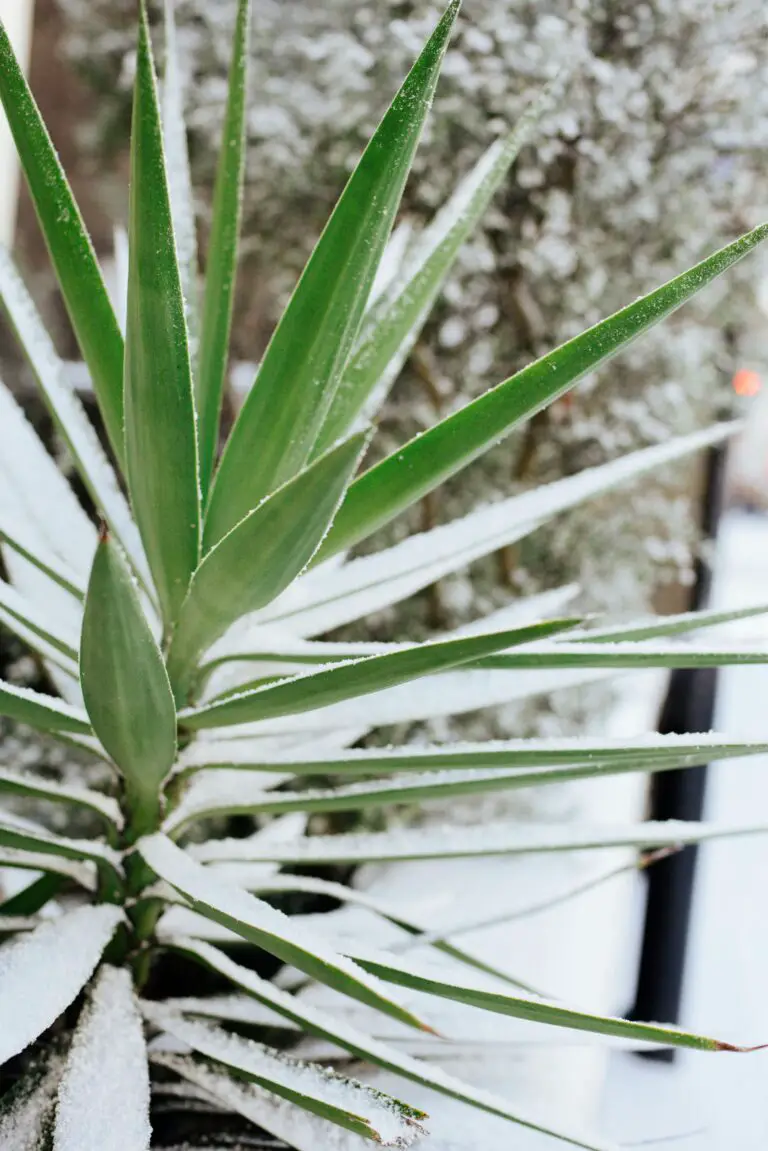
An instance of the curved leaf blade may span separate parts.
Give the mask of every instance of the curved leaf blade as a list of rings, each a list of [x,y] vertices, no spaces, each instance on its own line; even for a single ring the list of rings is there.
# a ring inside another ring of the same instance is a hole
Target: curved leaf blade
[[[768,236],[768,225],[761,225],[680,275],[546,355],[420,435],[362,475],[350,489],[334,525],[317,558],[325,558],[364,539],[500,441],[523,420],[534,415],[587,374],[668,315],[746,255]]]
[[[453,0],[373,136],[346,187],[306,267],[262,361],[256,381],[240,413],[224,452],[211,494],[205,528],[206,549],[214,544],[274,489],[297,473],[309,458],[356,337],[376,271],[390,233],[406,179],[435,88],[445,49],[458,11],[458,0]]]
[[[576,623],[576,619],[563,619],[485,635],[474,635],[459,639],[411,646],[397,651],[335,665],[328,669],[300,676],[180,713],[179,722],[192,729],[226,726],[307,712],[376,692],[476,660],[483,654],[500,650],[569,628]]]
[[[326,532],[367,442],[367,434],[361,433],[342,442],[263,501],[205,556],[194,576],[181,610],[168,655],[169,672],[175,685],[183,687],[200,654],[244,614],[264,606],[288,586],[310,560]]]
[[[354,559],[326,576],[320,568],[314,568],[264,613],[264,622],[278,621],[292,632],[306,637],[322,633],[398,602],[448,574],[465,568],[475,560],[531,534],[555,515],[624,484],[645,473],[727,437],[735,432],[739,424],[729,423],[654,445],[535,489],[478,509],[437,528],[413,535],[387,549]],[[305,583],[310,576],[315,578],[310,586]]]
[[[100,971],[91,989],[89,999],[77,1026],[60,1083],[52,1151],[149,1151],[151,1133],[149,1118],[150,1098],[149,1072],[142,1023],[129,970],[105,966]]]
[[[323,756],[310,753],[305,757],[287,752],[280,755],[264,755],[260,760],[250,742],[242,749],[237,741],[227,740],[192,745],[180,761],[178,774],[216,768],[306,776],[325,776],[360,777],[430,770],[444,771],[492,768],[520,770],[629,762],[670,763],[677,767],[693,766],[697,763],[768,752],[768,744],[758,741],[732,739],[717,733],[692,733],[687,735],[658,735],[597,740],[586,737],[451,743],[447,745],[406,745],[388,748],[356,749],[330,752]]]
[[[230,331],[233,311],[245,168],[246,140],[246,111],[250,52],[251,0],[239,0],[228,86],[228,98],[214,192],[212,219],[206,275],[198,367],[195,379],[200,452],[201,490],[206,502],[218,446],[220,413],[228,363]]]
[[[485,857],[536,853],[563,852],[629,847],[647,850],[668,846],[675,847],[712,840],[768,834],[768,823],[728,824],[668,820],[620,826],[575,824],[495,823],[473,828],[425,827],[378,833],[354,833],[311,837],[292,844],[257,846],[249,840],[218,840],[191,847],[189,852],[201,862],[255,862],[312,865]]]
[[[89,371],[112,447],[118,460],[124,461],[123,432],[123,341],[91,242],[54,147],[23,72],[16,59],[5,27],[0,20],[0,95],[38,218],[76,336]]]
[[[39,730],[54,732],[65,732],[83,735],[93,735],[92,729],[86,713],[54,697],[45,695],[28,688],[23,688],[4,682],[0,682],[0,715],[25,723]]]
[[[176,752],[176,713],[165,664],[143,612],[135,585],[116,545],[105,537],[99,542],[85,603],[80,659],[81,685],[90,720],[99,739],[125,778],[128,801],[132,814],[134,836],[158,825],[161,784],[172,767]]]
[[[220,1071],[225,1068],[316,1115],[384,1146],[406,1147],[423,1132],[418,1123],[425,1114],[355,1080],[303,1061],[262,1044],[226,1031],[209,1023],[186,1019],[180,1012],[147,1002],[143,1007],[145,1018],[155,1026],[168,1032],[214,1063],[212,1068]]]
[[[556,767],[469,769],[434,771],[327,788],[270,791],[261,783],[261,773],[211,772],[194,777],[178,805],[165,820],[164,829],[169,835],[197,820],[236,814],[283,814],[291,812],[320,813],[369,810],[400,804],[413,804],[428,800],[490,793],[545,786],[580,779],[590,779],[630,773],[650,774],[704,765],[714,759],[707,748],[701,748],[697,754],[680,756],[627,757],[604,761],[594,760]],[[768,751],[768,744],[751,752]]]
[[[200,514],[197,445],[187,330],[170,206],[154,68],[145,6],[142,2],[132,125],[130,216],[130,247],[125,368],[125,457],[131,501],[167,627],[174,622],[200,555]]]
[[[122,817],[119,805],[113,798],[88,788],[62,784],[34,777],[31,773],[19,774],[0,767],[0,792],[35,798],[80,807],[98,815],[113,827],[119,829],[122,825]]]
[[[79,908],[55,920],[44,923],[28,935],[0,947],[0,1016],[4,1020],[0,1034],[0,1065],[22,1051],[53,1023],[75,998],[90,977],[117,927],[124,919],[122,910],[112,905],[103,905]]]
[[[338,956],[328,944],[305,929],[297,929],[287,917],[246,892],[218,879],[161,833],[139,841],[137,848],[152,871],[181,893],[193,909],[338,991],[373,1007],[412,1027],[423,1030],[423,1026],[415,1016],[379,992],[377,980],[372,982],[353,965]]]
[[[568,1008],[554,1002],[532,997],[513,996],[488,984],[475,983],[457,973],[455,966],[431,966],[388,953],[366,951],[355,958],[365,969],[387,981],[426,993],[453,1000],[480,1009],[544,1024],[611,1036],[663,1044],[667,1046],[706,1051],[725,1051],[750,1050],[671,1026],[634,1022],[614,1017],[602,1016]]]
[[[448,1097],[460,1100],[480,1111],[499,1116],[514,1123],[558,1138],[567,1144],[589,1151],[616,1151],[615,1146],[595,1137],[562,1128],[543,1116],[537,1116],[500,1097],[466,1083],[429,1063],[416,1059],[361,1031],[338,1017],[327,1014],[304,999],[299,999],[278,988],[208,944],[186,939],[166,940],[167,945],[223,976],[247,994],[300,1027],[303,1031],[337,1045],[357,1058],[374,1064],[407,1080],[427,1086]]]

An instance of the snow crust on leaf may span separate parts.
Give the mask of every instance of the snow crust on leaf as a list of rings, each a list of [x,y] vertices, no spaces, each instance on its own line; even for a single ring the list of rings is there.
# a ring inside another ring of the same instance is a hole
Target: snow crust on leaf
[[[59,1090],[53,1151],[147,1151],[150,1145],[151,1129],[149,1121],[150,1089],[148,1067],[142,1022],[134,995],[130,971],[104,966],[99,973],[75,1033]]]
[[[52,921],[44,923],[30,934],[0,947],[0,1014],[3,1024],[0,1034],[0,1065],[22,1051],[57,1019],[75,998],[90,977],[123,916],[119,907],[104,904],[80,908]]]
[[[155,1004],[144,1004],[145,1017],[154,1025],[167,1031],[202,1055],[235,1071],[242,1071],[268,1089],[274,1088],[278,1094],[294,1095],[298,1104],[312,1109],[312,1104],[338,1111],[370,1128],[370,1137],[386,1146],[407,1146],[419,1132],[419,1127],[396,1100],[358,1082],[294,1058],[262,1044],[225,1031],[207,1022],[195,1021]]]

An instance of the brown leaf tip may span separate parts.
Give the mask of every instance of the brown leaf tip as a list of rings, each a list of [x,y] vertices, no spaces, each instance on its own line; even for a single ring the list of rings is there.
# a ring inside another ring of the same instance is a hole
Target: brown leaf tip
[[[768,1043],[752,1046],[739,1046],[720,1041],[716,1041],[714,1050],[741,1053],[751,1053],[763,1050],[768,1049]]]
[[[108,542],[110,538],[109,528],[104,518],[100,517],[99,522],[98,535],[99,543],[104,544]]]

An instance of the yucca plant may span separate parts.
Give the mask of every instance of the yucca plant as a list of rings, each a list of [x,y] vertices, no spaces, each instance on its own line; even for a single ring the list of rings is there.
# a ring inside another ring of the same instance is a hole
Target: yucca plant
[[[764,652],[679,641],[680,634],[766,609],[684,616],[601,629],[576,617],[547,617],[567,604],[569,589],[513,604],[473,627],[421,644],[338,643],[317,638],[413,593],[526,534],[562,510],[729,434],[729,425],[665,444],[486,508],[374,554],[348,558],[354,548],[748,253],[768,234],[762,226],[543,358],[358,475],[373,416],[407,355],[461,243],[504,178],[536,114],[491,147],[429,228],[406,247],[388,239],[458,6],[450,5],[362,156],[297,286],[221,455],[217,448],[238,244],[250,3],[240,2],[204,289],[201,293],[171,4],[166,5],[166,72],[161,116],[146,12],[140,4],[133,123],[126,322],[122,332],[72,194],[6,35],[0,31],[0,93],[96,398],[115,467],[63,377],[62,366],[7,252],[0,254],[0,297],[101,526],[85,512],[7,389],[0,387],[0,533],[8,579],[0,583],[0,620],[36,652],[59,696],[0,684],[0,713],[92,752],[112,786],[65,786],[28,772],[0,771],[0,866],[31,873],[0,906],[0,1063],[7,1064],[0,1104],[0,1147],[23,1151],[143,1151],[151,1145],[150,1102],[172,1099],[180,1111],[239,1115],[302,1151],[428,1140],[429,1118],[416,1107],[343,1074],[345,1058],[409,1081],[481,1111],[594,1150],[607,1144],[521,1109],[414,1056],[407,1035],[421,1031],[428,1056],[443,1044],[414,990],[487,1012],[634,1041],[716,1050],[730,1045],[689,1032],[594,1015],[532,994],[461,947],[462,925],[437,933],[413,912],[321,875],[328,865],[546,852],[623,845],[645,850],[766,828],[644,823],[618,828],[517,824],[304,835],[311,813],[354,812],[630,771],[651,773],[766,750],[766,745],[708,735],[631,740],[575,739],[349,749],[375,728],[488,706],[625,668],[707,666],[768,660]],[[268,898],[313,894],[364,909],[391,934],[343,934],[333,912],[318,922],[277,911]],[[157,989],[159,961],[199,971],[198,995],[168,1000]],[[50,803],[76,815],[93,836],[64,835],[40,815]],[[228,838],[227,816],[254,816],[251,835]],[[290,1051],[302,1036],[321,1042],[302,1050],[340,1067],[332,1071]],[[339,994],[332,1012],[318,1006],[310,992],[320,984]]]

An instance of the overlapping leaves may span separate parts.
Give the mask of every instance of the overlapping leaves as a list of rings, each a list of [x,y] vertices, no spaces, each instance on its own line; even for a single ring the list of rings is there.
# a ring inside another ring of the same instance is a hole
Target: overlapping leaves
[[[189,1099],[237,1112],[300,1148],[324,1145],[331,1122],[338,1145],[353,1151],[363,1138],[403,1147],[422,1135],[423,1112],[342,1074],[326,1074],[266,1043],[230,1034],[245,1008],[199,997],[194,1009],[138,1001],[160,947],[212,970],[239,994],[259,1003],[271,1026],[298,1028],[342,1053],[495,1116],[594,1151],[608,1151],[604,1140],[557,1126],[412,1056],[403,1031],[439,1047],[439,1005],[450,999],[486,1012],[635,1041],[710,1049],[729,1047],[705,1036],[618,1020],[549,1001],[423,922],[416,913],[319,876],[280,872],[283,867],[584,850],[615,845],[645,849],[767,831],[764,820],[741,826],[642,824],[614,828],[525,824],[305,836],[307,817],[629,772],[651,773],[765,752],[765,744],[723,737],[550,740],[383,749],[352,748],[374,728],[500,703],[628,669],[764,663],[765,650],[687,639],[687,633],[768,611],[768,606],[599,628],[564,612],[573,588],[512,604],[476,625],[417,645],[348,644],[326,641],[324,633],[387,606],[530,532],[563,510],[730,434],[725,424],[496,504],[373,555],[349,559],[346,552],[494,444],[745,256],[768,234],[759,227],[521,371],[357,476],[369,436],[359,417],[372,418],[400,369],[465,239],[507,174],[542,104],[488,150],[424,235],[410,239],[386,285],[373,288],[458,9],[452,2],[365,150],[274,334],[220,461],[217,452],[236,272],[245,129],[250,1],[240,0],[205,276],[201,284],[183,112],[182,64],[172,0],[166,0],[163,106],[155,78],[149,21],[141,2],[134,104],[125,346],[83,223],[28,86],[0,30],[0,96],[129,501],[85,412],[66,389],[60,362],[9,255],[0,252],[0,297],[83,485],[103,522],[101,538],[10,394],[0,387],[0,542],[9,579],[0,583],[0,621],[29,644],[60,696],[0,683],[0,714],[86,748],[100,765],[88,787],[58,784],[35,773],[0,772],[0,867],[31,874],[0,902],[1,1058],[20,1056],[86,991],[75,1031],[0,1102],[0,1142],[8,1131],[46,1132],[57,1151],[147,1151],[150,1063]],[[286,892],[321,895],[362,911],[424,949],[431,962],[336,930],[343,913],[325,916],[323,930],[273,908],[267,899]],[[378,1020],[370,1032],[316,1009],[308,995],[281,990],[209,943],[259,949]],[[224,821],[234,812],[259,820],[254,834],[232,839]],[[71,814],[78,834],[53,830],[42,811]],[[36,804],[34,820],[11,810],[5,798]],[[373,1033],[386,1024],[402,1031],[392,1043]]]

